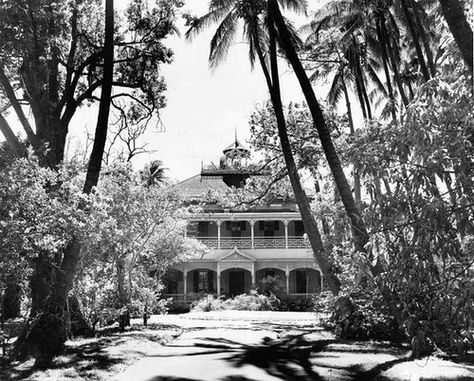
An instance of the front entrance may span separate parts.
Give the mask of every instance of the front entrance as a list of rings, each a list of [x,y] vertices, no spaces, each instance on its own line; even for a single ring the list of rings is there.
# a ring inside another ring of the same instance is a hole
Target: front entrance
[[[233,271],[229,271],[229,293],[231,297],[245,293],[245,276],[244,271],[240,270],[237,270]]]

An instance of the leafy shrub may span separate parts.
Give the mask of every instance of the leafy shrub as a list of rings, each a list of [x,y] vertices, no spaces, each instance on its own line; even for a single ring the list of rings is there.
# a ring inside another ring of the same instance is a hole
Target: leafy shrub
[[[257,288],[258,293],[268,296],[274,295],[278,297],[279,299],[283,297],[286,293],[286,286],[284,280],[277,276],[269,275],[260,280]]]
[[[255,290],[251,290],[249,294],[242,294],[230,299],[224,300],[221,298],[217,298],[212,295],[207,295],[203,298],[192,303],[192,311],[207,312],[211,311],[230,310],[264,311],[275,310],[280,302],[273,294],[269,296],[260,294]]]
[[[193,302],[192,305],[192,311],[201,312],[217,311],[226,309],[226,305],[224,301],[220,298],[217,298],[212,295],[207,295],[207,296],[199,300]]]
[[[227,300],[226,303],[228,307],[227,309],[236,310],[261,311],[265,311],[274,310],[279,303],[279,300],[272,294],[269,296],[260,294],[255,290],[251,290],[249,295],[245,294],[239,295],[232,299]]]
[[[282,311],[305,312],[309,312],[314,310],[314,302],[312,297],[308,296],[296,296],[287,295],[281,297],[280,301],[279,310]]]
[[[172,300],[169,306],[168,307],[168,313],[171,314],[179,314],[186,313],[190,312],[191,308],[191,306],[189,302],[176,300]]]

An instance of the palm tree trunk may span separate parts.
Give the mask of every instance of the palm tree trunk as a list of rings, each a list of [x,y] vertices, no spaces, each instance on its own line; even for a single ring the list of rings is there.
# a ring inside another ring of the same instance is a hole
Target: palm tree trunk
[[[396,48],[391,44],[385,25],[385,23],[381,23],[380,26],[383,40],[387,42],[387,49],[389,56],[396,83],[403,103],[406,108],[409,103],[408,99],[403,88],[403,84],[401,78],[398,68],[398,66],[393,49]]]
[[[97,184],[101,168],[104,149],[107,137],[108,123],[111,99],[111,94],[113,78],[114,41],[114,9],[113,0],[106,0],[105,16],[106,20],[105,27],[104,58],[104,71],[101,96],[98,118],[96,128],[93,149],[90,158],[85,182],[83,192],[87,194],[91,192],[92,188]]]
[[[280,41],[280,45],[284,50],[289,61],[298,79],[319,135],[320,141],[328,163],[332,173],[339,193],[347,214],[351,221],[351,227],[353,234],[354,243],[356,250],[365,252],[365,246],[368,242],[369,237],[363,220],[354,200],[351,189],[345,175],[338,155],[333,144],[331,136],[320,107],[313,90],[311,84],[292,44],[290,35],[277,4],[274,0],[269,0],[269,8],[274,15],[276,25],[278,29]]]
[[[408,8],[407,0],[401,0],[402,7],[408,26],[415,48],[418,58],[421,70],[425,81],[429,81],[430,77],[424,56],[420,45],[419,38],[416,32],[414,23],[413,22],[412,17]]]
[[[269,87],[270,94],[277,121],[278,130],[283,154],[287,168],[290,180],[301,215],[304,226],[314,253],[315,258],[321,270],[327,281],[331,291],[336,297],[340,290],[340,284],[339,280],[333,272],[331,265],[324,252],[324,246],[317,226],[312,215],[310,205],[306,194],[301,184],[297,168],[292,151],[287,132],[281,97],[276,49],[276,32],[274,28],[273,20],[270,12],[269,17],[270,48],[271,78],[272,83]]]
[[[473,71],[473,33],[465,15],[462,4],[459,0],[439,0],[443,15],[456,42],[466,64],[470,70],[471,76]]]
[[[74,277],[80,258],[81,245],[77,237],[73,235],[62,254],[62,260],[56,271],[53,284],[51,286],[50,292],[44,306],[39,306],[40,313],[36,316],[31,325],[24,330],[15,344],[15,357],[22,359],[32,355],[36,360],[35,366],[44,367],[50,364],[54,356],[63,352],[68,333],[67,301],[69,292],[72,288]],[[96,139],[88,170],[88,175],[84,187],[84,193],[89,193],[98,180],[107,130],[108,114],[110,107],[110,99],[113,69],[113,0],[106,0],[106,18],[104,52],[104,80],[97,127],[96,132]]]
[[[383,21],[383,15],[380,15],[378,20],[376,22],[376,30],[382,52],[382,61],[385,75],[387,83],[387,87],[389,95],[389,100],[391,104],[390,109],[392,116],[393,121],[397,120],[396,119],[395,104],[395,99],[391,82],[390,73],[388,67],[388,59],[385,41],[382,37],[381,27],[380,25]]]
[[[346,107],[348,115],[350,131],[351,135],[355,133],[354,123],[353,121],[352,110],[348,92],[344,77],[342,72],[341,77],[341,82],[345,99]],[[354,167],[353,171],[354,183],[354,196],[356,204],[359,205],[361,204],[361,184],[359,170],[359,166],[357,162],[352,163]]]
[[[412,8],[415,19],[416,29],[417,29],[427,57],[428,63],[429,68],[431,73],[431,77],[435,77],[436,73],[436,68],[434,63],[433,56],[428,40],[425,30],[425,28],[420,17],[420,13],[418,8],[419,4],[414,0],[408,0]]]

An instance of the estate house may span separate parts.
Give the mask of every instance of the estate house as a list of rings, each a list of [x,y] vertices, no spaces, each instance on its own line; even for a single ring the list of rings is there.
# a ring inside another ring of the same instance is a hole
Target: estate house
[[[193,215],[188,225],[187,235],[194,237],[209,247],[209,252],[202,257],[178,264],[172,267],[163,278],[165,288],[163,296],[186,300],[186,296],[192,293],[204,292],[217,295],[233,296],[245,293],[256,287],[263,278],[270,275],[280,277],[286,286],[286,291],[288,295],[302,296],[320,292],[323,282],[322,274],[314,260],[309,244],[305,238],[303,224],[296,204],[293,200],[275,199],[266,205],[250,208],[244,211],[233,211],[225,210],[213,204],[206,204],[202,212]],[[223,155],[217,165],[202,166],[201,173],[181,182],[176,186],[179,193],[189,199],[204,200],[210,192],[243,186],[248,178],[255,174],[249,170],[248,162],[251,152],[236,139],[233,144],[223,150]]]

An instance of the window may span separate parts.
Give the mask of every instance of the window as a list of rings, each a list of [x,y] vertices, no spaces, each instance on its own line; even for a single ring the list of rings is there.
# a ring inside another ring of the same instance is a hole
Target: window
[[[196,292],[214,292],[213,281],[213,274],[211,271],[205,270],[197,270],[193,272],[193,291]]]
[[[278,231],[280,226],[278,221],[259,221],[259,230],[263,232],[263,236],[268,237],[274,237],[275,235],[275,231]]]
[[[246,222],[244,221],[227,221],[226,224],[226,230],[230,231],[231,235],[231,237],[240,237],[242,236],[242,232],[246,230]]]

